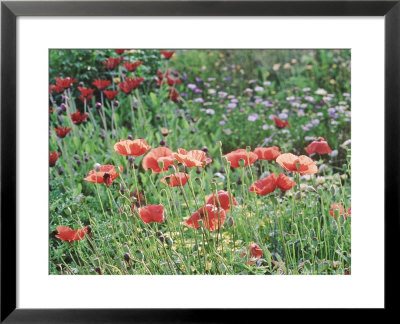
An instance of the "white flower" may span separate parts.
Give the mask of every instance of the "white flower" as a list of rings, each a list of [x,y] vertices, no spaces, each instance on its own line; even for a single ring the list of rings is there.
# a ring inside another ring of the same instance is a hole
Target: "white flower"
[[[327,95],[327,91],[324,89],[320,88],[314,92],[316,93],[314,94],[325,96]]]

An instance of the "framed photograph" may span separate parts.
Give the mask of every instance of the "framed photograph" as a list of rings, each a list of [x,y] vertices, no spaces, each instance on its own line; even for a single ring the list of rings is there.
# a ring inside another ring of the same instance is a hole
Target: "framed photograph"
[[[6,1],[2,3],[1,72],[1,321],[6,323],[41,322],[222,322],[242,311],[260,312],[274,308],[363,308],[390,309],[394,303],[388,296],[397,279],[391,271],[399,227],[399,110],[400,5],[398,1],[142,1],[107,2],[61,1],[35,2]]]

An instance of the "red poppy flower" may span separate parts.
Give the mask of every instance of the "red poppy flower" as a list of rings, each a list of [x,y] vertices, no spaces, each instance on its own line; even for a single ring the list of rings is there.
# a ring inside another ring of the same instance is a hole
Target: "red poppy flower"
[[[112,91],[114,90],[104,90],[103,92],[109,100],[111,100],[115,99],[119,92],[118,90]]]
[[[307,146],[305,150],[309,154],[319,153],[320,154],[330,154],[332,151],[327,142],[321,137],[320,136],[318,141],[314,141]]]
[[[125,51],[125,49],[115,49],[114,51],[118,54],[120,55],[124,53]]]
[[[69,88],[74,84],[72,83],[76,83],[78,81],[74,78],[68,77],[64,79],[55,77],[56,83],[56,87],[57,85],[58,89],[63,89],[59,92],[65,91],[64,90]]]
[[[168,85],[172,86],[175,85],[180,84],[181,82],[181,80],[180,79],[176,79],[170,78],[168,75],[167,77],[167,81]]]
[[[83,97],[87,97],[93,94],[94,90],[94,89],[82,87],[79,86],[78,89],[81,93],[81,94]]]
[[[350,215],[351,215],[351,206],[350,206],[347,211],[347,214]]]
[[[55,150],[53,153],[49,153],[49,165],[50,167],[54,167],[58,159],[61,155],[61,153],[57,153]]]
[[[290,127],[289,121],[284,121],[279,118],[275,116],[273,119],[277,128],[281,128]]]
[[[296,182],[292,181],[289,177],[282,173],[281,172],[278,176],[276,185],[283,191],[287,191],[289,190],[296,185]]]
[[[94,89],[81,87],[78,87],[78,89],[81,93],[81,94],[78,98],[83,102],[87,102],[91,100],[93,97],[93,95]]]
[[[81,125],[79,124],[85,123],[87,122],[86,117],[87,119],[88,115],[87,113],[81,114],[80,111],[77,110],[75,113],[71,114],[71,118],[72,122],[76,125]]]
[[[99,171],[93,170],[90,171],[88,175],[84,180],[89,182],[96,183],[100,183],[98,184],[104,183],[108,186],[110,186],[113,180],[115,180],[119,175],[119,173],[114,169],[116,168],[112,165],[101,165]],[[124,169],[121,167],[118,168],[120,172]]]
[[[55,128],[55,132],[57,133],[58,137],[63,138],[71,131],[71,128],[69,128],[60,126],[57,128]]]
[[[258,260],[260,259],[263,254],[263,252],[261,248],[256,244],[254,243],[247,247],[248,252],[247,254],[250,259],[247,263],[251,265],[252,264],[253,264]],[[246,256],[246,252],[242,253],[242,258]]]
[[[109,70],[113,70],[122,62],[123,58],[119,57],[117,58],[113,57],[109,57],[106,61],[103,61],[104,66]]]
[[[211,159],[206,157],[206,153],[204,151],[198,150],[193,150],[189,151],[189,152],[185,150],[180,148],[179,150],[178,148],[178,153],[173,153],[173,157],[177,160],[182,163],[187,167],[201,167],[208,164],[212,161]]]
[[[336,203],[331,204],[331,209],[329,212],[332,217],[336,218],[338,216],[336,215],[343,216],[347,220],[348,214],[345,210],[343,206],[339,203],[335,202]],[[351,214],[351,210],[350,208],[350,212]]]
[[[240,159],[244,161],[244,165],[245,167],[254,163],[258,158],[257,154],[256,154],[252,152],[247,152],[246,149],[239,149],[226,154],[225,156],[230,163],[230,167],[236,168],[240,167],[239,163]]]
[[[49,87],[50,93],[53,93],[51,92],[56,91],[58,93],[60,93],[64,91],[64,88],[56,84],[56,85],[51,84]]]
[[[164,207],[161,205],[148,205],[143,207],[139,208],[139,215],[143,222],[145,223],[149,223],[154,222],[161,223],[163,222],[165,217],[164,214]]]
[[[149,153],[143,158],[142,165],[145,170],[150,169],[152,169],[153,174],[154,173],[159,173],[163,171],[167,171],[169,166],[174,164],[174,159],[172,155],[173,152],[168,148],[166,147],[159,147],[149,151]],[[159,162],[163,163],[163,169],[162,171],[159,165]]]
[[[175,52],[173,51],[162,51],[161,49],[160,53],[164,56],[165,59],[169,59],[173,56]]]
[[[276,158],[282,153],[278,150],[280,149],[276,146],[272,146],[274,147],[259,147],[254,150],[254,153],[257,154],[258,158],[258,160],[276,160]]]
[[[97,79],[95,80],[94,80],[92,84],[98,88],[99,90],[103,90],[109,86],[111,85],[111,81],[109,80],[105,80]]]
[[[137,61],[132,63],[128,62],[125,62],[123,65],[128,71],[133,72],[137,69],[137,67],[141,66],[143,63],[143,61]]]
[[[55,110],[51,107],[49,107],[49,114],[53,113],[54,111]]]
[[[276,189],[277,183],[277,181],[275,173],[271,173],[270,175],[262,179],[255,181],[250,187],[249,191],[263,196],[268,194],[272,192]]]
[[[87,227],[82,228],[77,230],[72,229],[66,226],[58,226],[56,229],[58,233],[55,237],[60,239],[63,241],[67,241],[69,242],[83,240],[87,231]]]
[[[187,182],[190,177],[187,173],[179,172],[172,174],[164,177],[164,178],[161,179],[161,182],[168,185],[169,187],[184,186]]]
[[[311,158],[303,155],[299,156],[289,153],[284,153],[277,158],[276,161],[278,164],[288,171],[298,172],[302,175],[307,174],[312,174],[317,173],[318,169]]]
[[[144,139],[126,140],[121,139],[119,142],[114,145],[114,148],[115,152],[121,155],[128,156],[140,156],[147,152],[151,148]]]
[[[168,75],[169,71],[167,70],[165,74],[165,76],[162,71],[158,70],[156,71],[158,72],[156,72],[159,79],[161,80],[163,79]]]
[[[227,212],[228,212],[231,206],[230,204],[232,201],[232,204],[236,206],[237,204],[236,200],[235,199],[232,194],[230,194],[226,191],[222,190],[218,190],[217,195],[216,194],[212,194],[207,197],[206,204],[210,204],[223,209]]]
[[[179,100],[179,92],[175,89],[173,88],[169,88],[168,91],[168,97],[171,101],[176,102],[180,101]]]
[[[217,230],[224,224],[226,217],[225,210],[216,207],[210,204],[206,204],[200,208],[190,217],[184,222],[182,224],[188,227],[195,228],[199,228],[200,226],[199,221],[201,220],[204,228],[208,229],[209,231],[213,231]]]
[[[143,77],[137,78],[131,77],[133,78],[126,78],[124,82],[119,83],[119,87],[124,93],[129,94],[134,90],[137,89],[140,84],[140,83],[144,81],[144,79]]]

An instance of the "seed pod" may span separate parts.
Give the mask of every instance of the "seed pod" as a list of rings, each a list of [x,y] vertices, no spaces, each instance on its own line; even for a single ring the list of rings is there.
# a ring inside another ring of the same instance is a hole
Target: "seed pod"
[[[102,272],[102,270],[99,266],[95,268],[95,271],[100,275],[104,274]]]
[[[101,166],[99,163],[95,163],[94,165],[94,169],[97,173],[98,171],[99,173]]]
[[[124,257],[125,261],[129,263],[130,259],[130,255],[127,253],[125,253],[123,257]]]

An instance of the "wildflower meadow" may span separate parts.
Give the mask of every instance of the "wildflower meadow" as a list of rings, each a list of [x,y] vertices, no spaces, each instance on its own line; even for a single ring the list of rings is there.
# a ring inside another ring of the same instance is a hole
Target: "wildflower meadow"
[[[218,50],[130,49],[51,49],[49,57],[49,274],[70,275],[350,275],[351,269],[351,52],[345,49]]]

